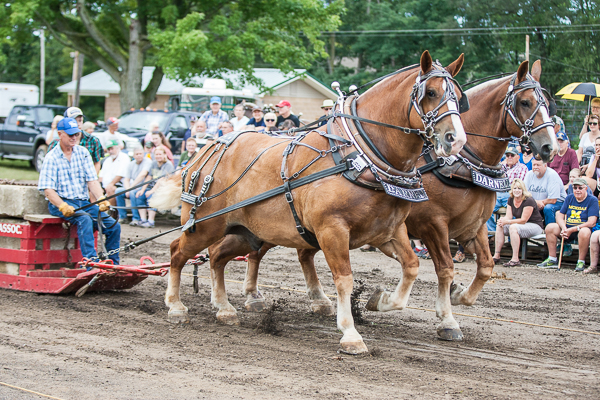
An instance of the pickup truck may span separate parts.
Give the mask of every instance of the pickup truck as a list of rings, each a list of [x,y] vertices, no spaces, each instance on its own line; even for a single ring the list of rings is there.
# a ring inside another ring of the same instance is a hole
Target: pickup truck
[[[27,160],[32,164],[39,173],[47,150],[47,146],[45,142],[46,133],[50,130],[52,121],[55,115],[63,115],[67,107],[56,105],[16,105],[12,109],[5,122],[0,128],[0,158]]]

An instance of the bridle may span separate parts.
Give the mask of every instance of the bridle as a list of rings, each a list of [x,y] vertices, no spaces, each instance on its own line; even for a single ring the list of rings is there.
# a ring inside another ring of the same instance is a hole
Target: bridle
[[[509,115],[514,123],[523,133],[518,140],[521,145],[528,145],[533,134],[543,129],[554,125],[552,121],[544,122],[534,128],[534,119],[539,110],[542,106],[546,108],[549,117],[551,114],[551,105],[547,100],[543,92],[544,91],[539,82],[534,79],[529,73],[526,79],[515,85],[517,75],[515,74],[512,78],[507,92],[505,97],[501,104],[504,104],[503,115],[503,119],[504,129],[508,132],[506,124],[507,118]],[[537,104],[531,115],[522,123],[517,117],[515,108],[517,100],[517,95],[522,92],[529,89],[533,89]]]
[[[422,71],[420,71],[417,77],[410,96],[410,103],[408,111],[408,117],[413,107],[421,119],[425,129],[424,137],[430,142],[433,135],[435,125],[441,120],[447,116],[452,115],[456,115],[460,117],[460,114],[469,110],[469,103],[467,97],[458,83],[447,70],[445,70],[437,60],[433,65],[433,68],[427,73],[422,75]],[[426,85],[428,80],[433,78],[443,78],[446,84],[444,93],[438,105],[432,110],[425,113],[422,108],[421,103],[426,93]],[[456,93],[454,88],[456,84],[462,94],[460,102],[457,99]],[[447,111],[439,115],[439,110],[449,102]]]

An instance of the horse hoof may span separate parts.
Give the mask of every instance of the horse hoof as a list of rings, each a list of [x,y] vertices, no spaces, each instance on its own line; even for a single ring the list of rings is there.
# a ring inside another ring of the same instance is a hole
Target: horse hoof
[[[437,332],[438,335],[441,340],[450,341],[462,341],[464,338],[462,331],[459,329],[443,328],[439,328],[438,327]]]
[[[365,307],[367,310],[372,311],[379,311],[379,303],[382,296],[384,292],[384,290],[380,288],[378,288],[372,295],[369,299]]]
[[[187,311],[183,311],[179,310],[177,311],[170,311],[168,315],[168,322],[175,324],[186,323],[190,323]]]
[[[238,320],[237,314],[225,314],[219,315],[219,313],[217,313],[217,320],[221,323],[227,325],[240,325],[239,318]]]
[[[329,302],[315,302],[311,304],[311,310],[315,313],[324,316],[330,316],[335,315],[335,311],[333,305]]]
[[[349,342],[342,342],[340,343],[341,347],[340,352],[351,355],[357,355],[359,354],[366,353],[369,351],[367,347],[364,343],[363,341],[351,341]]]
[[[264,310],[266,306],[264,299],[262,299],[258,300],[246,301],[245,306],[246,310],[252,312],[260,312]]]

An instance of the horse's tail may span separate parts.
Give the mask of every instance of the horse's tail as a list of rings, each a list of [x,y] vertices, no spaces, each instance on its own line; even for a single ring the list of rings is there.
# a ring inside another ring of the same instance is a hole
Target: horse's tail
[[[181,172],[178,172],[169,178],[163,181],[161,181],[159,190],[153,195],[149,201],[149,205],[160,210],[170,210],[179,206],[181,203],[180,197],[182,192],[181,181]]]

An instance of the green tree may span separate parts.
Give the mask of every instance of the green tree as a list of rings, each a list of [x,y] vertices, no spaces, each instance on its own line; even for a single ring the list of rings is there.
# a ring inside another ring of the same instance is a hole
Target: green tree
[[[328,4],[315,0],[243,0],[239,1],[227,0],[145,0],[131,1],[109,0],[91,1],[79,0],[17,0],[4,6],[3,12],[6,17],[0,25],[0,33],[32,31],[41,27],[48,29],[51,35],[65,47],[77,50],[109,74],[121,87],[121,110],[148,105],[154,97],[165,72],[171,77],[185,81],[195,75],[219,76],[225,69],[241,71],[246,80],[253,80],[252,67],[257,59],[262,59],[285,71],[289,71],[296,65],[307,67],[315,59],[326,55],[320,35],[321,30],[335,30],[340,22],[339,15],[343,9],[343,0],[336,0]],[[149,85],[142,91],[142,70],[145,65],[156,65]],[[8,34],[12,43],[22,43],[22,36]]]

